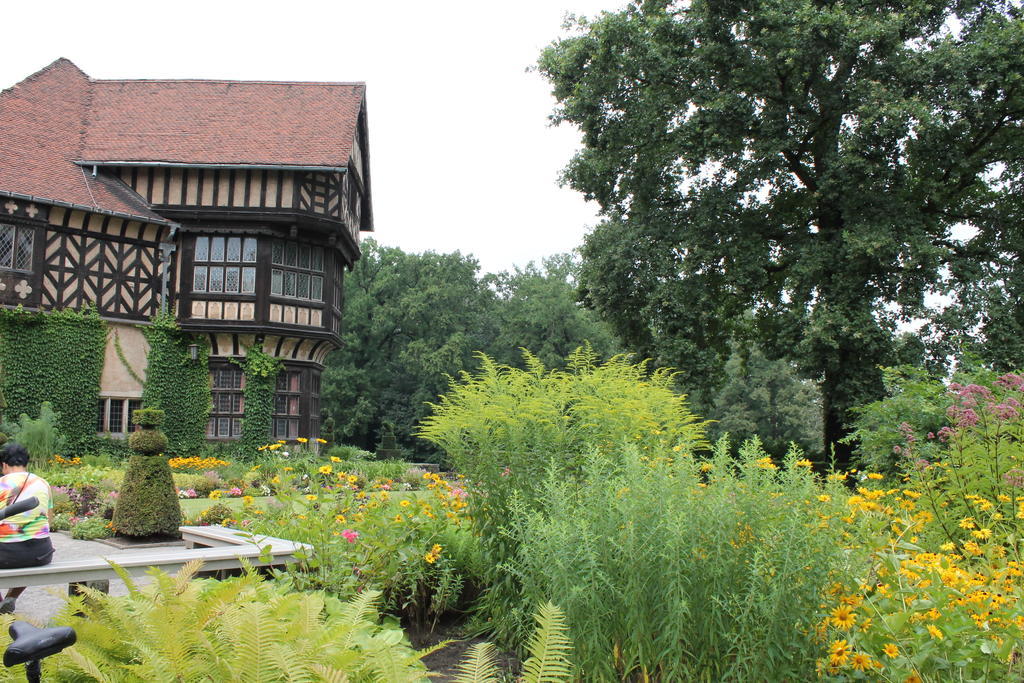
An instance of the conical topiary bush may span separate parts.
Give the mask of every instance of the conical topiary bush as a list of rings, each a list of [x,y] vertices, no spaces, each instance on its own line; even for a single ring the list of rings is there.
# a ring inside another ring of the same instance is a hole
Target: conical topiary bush
[[[164,414],[162,410],[146,408],[134,411],[132,423],[141,425],[142,429],[131,434],[128,441],[130,446],[137,454],[132,456],[120,490],[113,518],[113,524],[117,533],[124,536],[139,537],[177,535],[182,516],[170,467],[163,453],[167,445],[167,437],[159,428]]]

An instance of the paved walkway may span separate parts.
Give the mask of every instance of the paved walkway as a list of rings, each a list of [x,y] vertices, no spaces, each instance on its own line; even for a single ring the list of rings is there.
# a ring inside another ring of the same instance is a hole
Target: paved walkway
[[[28,587],[18,600],[15,612],[17,617],[41,626],[58,614],[65,604],[63,596],[67,595],[68,588],[67,584]],[[64,533],[55,533],[50,535],[55,549],[54,559],[72,559],[95,556],[114,556],[136,552],[131,550],[119,550],[109,545],[96,541],[77,540]],[[110,595],[124,595],[127,591],[123,581],[113,579],[110,583]],[[135,581],[140,584],[148,582],[150,577],[144,577]]]

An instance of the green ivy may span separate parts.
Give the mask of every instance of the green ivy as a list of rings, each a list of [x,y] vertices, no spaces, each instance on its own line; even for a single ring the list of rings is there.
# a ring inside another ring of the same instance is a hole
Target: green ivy
[[[67,454],[79,454],[95,436],[97,407],[106,338],[106,326],[94,308],[31,313],[20,307],[0,310],[0,392],[4,396],[0,406],[6,419],[13,420],[23,413],[36,419],[43,401],[49,401],[59,415],[58,426],[66,441]]]
[[[233,360],[245,373],[245,385],[243,393],[245,410],[242,425],[242,434],[239,445],[241,453],[253,453],[256,448],[267,443],[271,429],[274,398],[276,386],[276,378],[283,366],[280,360],[266,353],[258,346],[248,347],[246,358],[239,360]]]
[[[147,407],[162,409],[166,413],[163,428],[169,440],[168,455],[193,455],[201,450],[205,441],[205,432],[212,406],[210,379],[208,365],[209,347],[200,343],[199,357],[194,362],[190,357],[188,346],[197,342],[191,335],[180,330],[172,315],[160,314],[152,318],[152,325],[141,328],[150,346],[147,362],[147,370],[143,393],[143,402]]]

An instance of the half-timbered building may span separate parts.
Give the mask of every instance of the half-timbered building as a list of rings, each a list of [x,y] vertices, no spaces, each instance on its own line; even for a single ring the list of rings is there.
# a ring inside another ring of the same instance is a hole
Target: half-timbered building
[[[110,326],[96,430],[115,434],[126,431],[130,412],[141,399],[147,347],[139,327],[162,309],[174,312],[181,327],[209,339],[213,408],[207,434],[210,439],[233,439],[241,434],[243,376],[232,360],[254,345],[281,359],[271,437],[282,438],[318,435],[320,378],[325,356],[340,343],[344,274],[359,257],[359,233],[372,227],[365,87],[362,83],[258,82],[203,80],[97,80],[62,58],[0,94],[0,305],[41,311],[94,305]]]

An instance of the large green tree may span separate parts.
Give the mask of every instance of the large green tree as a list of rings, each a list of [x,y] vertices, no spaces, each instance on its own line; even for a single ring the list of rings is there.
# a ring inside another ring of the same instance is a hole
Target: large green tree
[[[418,445],[411,435],[416,422],[428,413],[426,401],[435,401],[447,386],[447,377],[475,364],[474,352],[489,348],[495,334],[493,318],[494,293],[477,279],[478,264],[474,258],[460,254],[410,253],[365,239],[360,260],[346,278],[343,347],[328,357],[322,387],[324,412],[335,420],[335,439],[373,451],[379,442],[383,423],[391,423],[401,444],[410,449]]]
[[[1012,236],[1020,232],[1024,50],[1024,28],[1013,2],[933,0],[650,0],[592,20],[575,20],[573,33],[545,49],[539,69],[551,81],[558,104],[554,119],[580,127],[584,145],[564,174],[569,184],[600,204],[606,219],[586,240],[581,280],[589,301],[632,346],[686,372],[690,387],[712,384],[735,337],[756,335],[772,355],[793,358],[803,374],[821,383],[826,444],[846,457],[849,448],[839,444],[850,407],[882,395],[879,365],[894,359],[898,323],[931,315],[925,295],[980,276],[1014,273]],[[1002,270],[986,266],[996,256],[1005,259]]]
[[[798,444],[805,453],[818,459],[822,454],[822,416],[820,408],[820,392],[813,382],[798,377],[791,362],[784,359],[771,360],[756,346],[741,346],[736,344],[724,368],[725,381],[714,396],[706,416],[714,420],[707,430],[712,441],[727,432],[734,446],[757,435],[767,452],[778,457],[784,456],[792,443]]]
[[[485,281],[498,295],[495,310],[497,329],[490,356],[500,363],[521,367],[523,359],[520,349],[526,348],[549,368],[561,367],[567,357],[586,340],[600,357],[607,358],[621,350],[609,326],[598,318],[594,312],[583,307],[577,299],[577,276],[580,263],[568,254],[559,254],[543,259],[539,266],[531,262],[525,267],[484,277]]]

